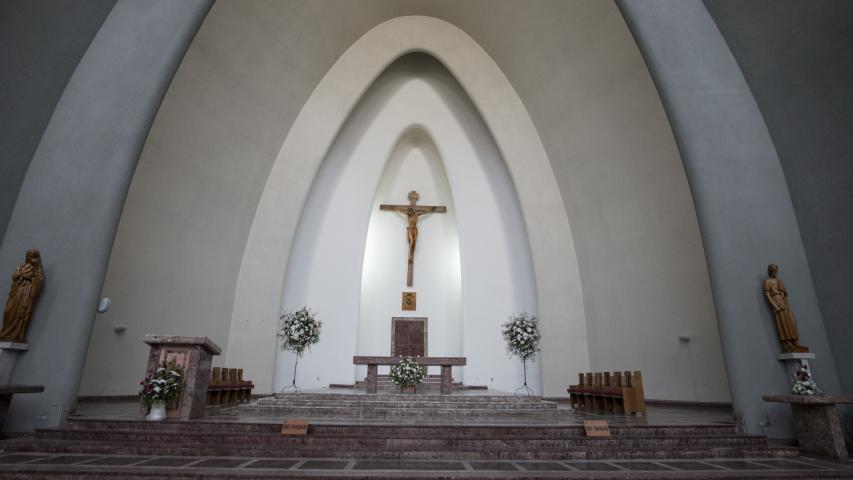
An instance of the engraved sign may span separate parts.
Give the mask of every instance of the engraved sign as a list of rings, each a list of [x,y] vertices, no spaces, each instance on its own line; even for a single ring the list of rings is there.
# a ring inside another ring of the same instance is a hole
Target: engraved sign
[[[587,436],[592,437],[610,437],[611,435],[609,428],[608,422],[603,420],[585,420],[584,423],[584,428]]]
[[[412,311],[416,310],[416,292],[402,292],[402,310],[407,311]]]
[[[308,431],[308,421],[304,419],[285,419],[281,432],[282,435],[306,435]]]

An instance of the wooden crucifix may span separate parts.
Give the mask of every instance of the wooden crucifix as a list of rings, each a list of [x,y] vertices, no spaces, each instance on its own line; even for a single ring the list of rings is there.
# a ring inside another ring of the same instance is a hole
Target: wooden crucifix
[[[408,252],[407,286],[413,286],[413,265],[414,255],[418,234],[418,229],[417,224],[419,217],[431,213],[444,213],[447,211],[446,206],[420,206],[415,204],[419,200],[419,195],[415,190],[408,193],[409,205],[392,205],[384,204],[380,205],[380,210],[385,210],[396,211],[406,216],[408,220],[407,233],[409,247]]]

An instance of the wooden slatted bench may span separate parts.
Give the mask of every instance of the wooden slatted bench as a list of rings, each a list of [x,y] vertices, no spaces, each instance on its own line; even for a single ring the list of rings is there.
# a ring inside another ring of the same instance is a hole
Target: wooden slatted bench
[[[211,378],[207,392],[207,405],[213,405],[226,406],[249,402],[254,385],[252,381],[243,379],[243,369],[237,369],[217,367],[211,368]]]
[[[579,384],[569,386],[568,391],[572,408],[579,410],[609,413],[640,414],[644,415],[646,411],[641,371],[625,372],[615,372],[579,373]]]

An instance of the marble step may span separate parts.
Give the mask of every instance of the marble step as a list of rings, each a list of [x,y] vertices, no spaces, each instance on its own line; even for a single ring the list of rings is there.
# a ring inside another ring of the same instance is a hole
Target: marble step
[[[542,438],[516,438],[512,437],[496,438],[383,438],[307,436],[301,437],[283,437],[277,434],[231,434],[224,436],[220,433],[148,432],[109,430],[84,430],[48,429],[38,431],[37,439],[77,441],[107,441],[131,443],[140,442],[169,445],[186,444],[210,444],[222,441],[246,445],[259,444],[270,447],[281,447],[327,446],[335,448],[352,448],[365,447],[391,449],[409,448],[424,449],[470,449],[475,450],[499,448],[531,449],[546,448],[605,447],[651,447],[670,448],[692,446],[767,446],[765,437],[754,435],[740,435],[725,437],[662,436],[658,437],[619,437],[601,438],[578,437],[562,439]]]
[[[202,471],[193,468],[173,467],[146,468],[124,467],[115,467],[109,470],[85,465],[43,467],[24,465],[14,466],[14,475],[6,478],[26,479],[63,480],[82,478],[93,480],[150,480],[154,478],[173,480],[189,480],[229,478],[251,480],[299,479],[312,480],[368,479],[399,480],[448,480],[455,479],[504,480],[508,478],[523,480],[544,480],[553,478],[615,480],[658,480],[662,479],[681,480],[687,479],[756,480],[777,480],[781,478],[792,480],[816,478],[813,471],[748,470],[721,470],[710,472],[678,471],[598,471],[594,472],[574,471],[547,472],[531,471],[496,472],[482,471],[439,471],[410,470],[404,471],[372,470],[314,470],[306,471],[242,469],[217,469]],[[821,470],[819,479],[853,478],[849,469]]]
[[[354,399],[337,399],[333,400],[323,399],[306,399],[296,396],[289,398],[279,398],[269,397],[257,399],[256,406],[297,405],[326,406],[345,406],[350,407],[354,406],[369,407],[396,407],[403,408],[407,407],[428,408],[436,407],[453,408],[491,408],[495,409],[518,408],[528,408],[557,409],[557,403],[548,401],[530,402],[508,402],[504,401],[494,402],[472,401],[453,401],[440,398],[412,396],[391,400],[385,400],[368,398]]]
[[[319,420],[332,418],[337,419],[352,419],[375,420],[408,418],[409,419],[433,419],[439,417],[447,420],[454,419],[458,420],[471,419],[493,419],[497,418],[506,419],[510,417],[532,417],[541,418],[558,415],[558,410],[532,409],[507,409],[499,410],[487,408],[481,409],[469,408],[465,409],[453,408],[443,409],[439,408],[423,409],[389,408],[314,407],[284,406],[265,406],[240,408],[244,413],[258,415],[287,416]]]
[[[397,424],[348,424],[343,421],[332,424],[311,424],[310,436],[349,437],[416,438],[493,438],[497,437],[530,438],[559,438],[586,437],[581,425],[503,425],[453,424],[443,425],[421,424],[417,425]],[[261,423],[209,421],[178,422],[174,421],[152,422],[129,420],[72,419],[62,429],[67,430],[114,430],[143,432],[216,433],[239,434],[279,434],[281,427],[280,423]],[[718,425],[706,424],[702,425],[637,425],[627,426],[611,425],[610,429],[614,437],[679,436],[736,436],[735,426],[731,424]]]
[[[4,442],[6,452],[36,452],[82,454],[117,455],[223,456],[243,456],[281,458],[326,458],[331,455],[336,458],[421,460],[432,460],[438,458],[450,460],[537,460],[602,459],[682,459],[772,457],[788,457],[798,455],[799,451],[794,448],[755,446],[730,446],[665,448],[657,447],[618,447],[610,448],[597,446],[572,448],[539,448],[528,450],[520,450],[513,448],[494,448],[481,450],[445,449],[411,449],[343,448],[331,450],[327,447],[300,446],[283,448],[274,446],[235,444],[221,442],[171,445],[163,444],[105,441],[60,441],[45,439],[16,439]]]
[[[451,395],[429,394],[401,394],[397,393],[365,394],[308,393],[295,394],[287,393],[282,393],[262,398],[258,400],[298,398],[302,400],[327,401],[331,402],[352,400],[361,401],[404,401],[410,399],[416,399],[422,401],[432,401],[469,403],[473,402],[486,403],[498,403],[531,404],[539,403],[544,401],[550,403],[537,396],[491,395]]]
[[[378,413],[396,411],[407,411],[414,412],[421,411],[432,414],[433,412],[478,411],[502,413],[503,412],[541,412],[546,411],[557,412],[557,405],[544,403],[524,405],[503,404],[463,403],[421,402],[414,401],[408,402],[331,402],[289,401],[276,400],[268,402],[260,402],[256,404],[240,405],[239,411],[246,412],[275,409],[279,410],[308,409],[327,411],[343,410],[352,412],[357,411]],[[569,415],[564,409],[561,413]]]

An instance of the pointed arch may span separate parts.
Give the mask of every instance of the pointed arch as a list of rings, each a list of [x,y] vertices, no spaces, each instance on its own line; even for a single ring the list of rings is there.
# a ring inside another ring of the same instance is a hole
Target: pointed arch
[[[536,285],[537,305],[543,332],[541,367],[545,396],[563,395],[562,387],[569,381],[568,372],[586,370],[589,364],[586,327],[579,270],[570,226],[547,155],[536,130],[520,98],[493,60],[472,38],[450,23],[432,17],[408,16],[393,19],[374,27],[351,46],[337,61],[318,85],[295,121],[274,163],[259,203],[246,246],[237,283],[226,361],[262,372],[272,369],[275,352],[274,330],[280,310],[287,263],[299,218],[315,176],[326,154],[355,105],[376,78],[396,59],[410,52],[424,52],[438,59],[455,77],[480,113],[505,161],[518,196],[530,245]],[[272,380],[258,377],[259,391],[268,391]],[[270,343],[269,353],[257,349],[265,340]],[[285,183],[293,188],[276,188]]]

